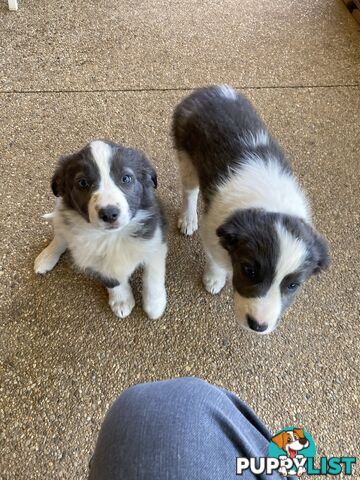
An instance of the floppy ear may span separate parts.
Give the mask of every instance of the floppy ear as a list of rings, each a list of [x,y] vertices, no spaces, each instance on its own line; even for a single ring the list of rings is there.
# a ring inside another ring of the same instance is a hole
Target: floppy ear
[[[327,269],[330,263],[329,250],[328,245],[325,239],[314,230],[313,231],[313,242],[312,249],[314,266],[312,274],[317,274],[326,269]]]
[[[277,435],[273,437],[271,439],[279,448],[284,449],[284,448],[286,444],[286,432],[282,432]]]
[[[144,167],[143,174],[145,184],[150,185],[155,189],[156,189],[158,185],[157,178],[157,174],[155,169],[145,154],[142,155],[143,159],[143,163]]]
[[[265,248],[261,240],[265,232],[269,230],[269,216],[274,215],[260,209],[250,208],[251,209],[237,210],[221,225],[217,228],[216,233],[220,240],[221,245],[230,253],[234,251],[240,241],[247,245],[253,245],[257,248]]]
[[[219,238],[220,238],[220,242],[223,247],[230,252],[236,244],[239,238],[239,229],[231,220],[226,222],[217,228],[216,233]]]
[[[155,170],[153,168],[153,172],[150,175],[151,180],[154,188],[156,189],[158,184],[157,181],[157,174]]]
[[[64,186],[63,169],[63,165],[59,163],[53,175],[51,182],[51,187],[54,195],[58,197],[64,195]]]
[[[51,187],[54,195],[58,197],[64,196],[65,192],[65,172],[66,166],[68,162],[74,155],[69,155],[67,156],[61,156],[59,160],[51,181]]]

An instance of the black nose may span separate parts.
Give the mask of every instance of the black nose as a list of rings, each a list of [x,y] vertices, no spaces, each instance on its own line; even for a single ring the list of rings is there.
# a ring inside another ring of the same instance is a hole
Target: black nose
[[[107,223],[113,223],[118,219],[120,212],[120,211],[117,207],[113,206],[108,206],[100,209],[98,213],[100,219]]]
[[[263,324],[259,324],[252,316],[248,315],[246,315],[249,327],[253,330],[257,332],[262,332],[266,330],[268,326]]]

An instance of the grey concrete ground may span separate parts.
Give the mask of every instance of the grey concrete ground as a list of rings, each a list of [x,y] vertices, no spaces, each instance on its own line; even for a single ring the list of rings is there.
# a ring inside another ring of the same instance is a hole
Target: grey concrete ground
[[[9,13],[4,2],[0,4],[0,129],[1,178],[0,209],[2,222],[1,257],[1,354],[2,358],[0,479],[85,479],[88,463],[103,415],[117,394],[135,382],[195,374],[236,392],[255,409],[273,431],[292,424],[301,425],[314,436],[320,455],[353,455],[359,452],[359,274],[360,28],[340,0],[266,1],[117,1],[23,0],[18,13]],[[180,197],[174,157],[168,133],[172,108],[194,86],[224,81],[242,89],[253,101],[291,158],[295,169],[311,198],[316,226],[329,239],[332,255],[331,270],[308,284],[275,333],[260,337],[240,330],[233,315],[230,288],[213,298],[203,290],[200,279],[204,260],[198,236],[185,240],[175,229]],[[39,218],[54,205],[49,182],[57,157],[97,137],[105,137],[147,150],[159,173],[159,193],[167,209],[170,225],[167,286],[169,301],[165,317],[155,322],[147,321],[140,307],[140,275],[134,277],[137,305],[132,315],[121,322],[111,314],[103,287],[73,270],[69,256],[65,255],[53,272],[40,279],[32,271],[33,260],[51,237],[51,228]]]

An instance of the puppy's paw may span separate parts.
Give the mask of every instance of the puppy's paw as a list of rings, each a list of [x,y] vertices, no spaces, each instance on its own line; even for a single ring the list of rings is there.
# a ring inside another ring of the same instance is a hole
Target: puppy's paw
[[[183,212],[180,216],[178,222],[178,227],[181,232],[185,235],[187,236],[191,236],[198,228],[198,219],[197,214],[192,215],[187,212]]]
[[[47,272],[52,270],[57,263],[59,259],[59,255],[48,248],[45,248],[37,257],[35,260],[34,265],[34,269],[35,273],[40,274],[44,274]]]
[[[215,276],[208,274],[210,273],[205,273],[203,277],[203,283],[205,288],[209,293],[214,294],[218,294],[223,288],[226,282],[226,277],[220,276]]]
[[[133,309],[135,305],[135,301],[133,297],[134,296],[131,296],[124,300],[116,299],[111,299],[109,300],[109,304],[113,312],[116,316],[120,318],[124,318],[128,316],[131,312]]]
[[[167,299],[166,298],[166,294],[165,290],[156,295],[152,294],[153,295],[145,295],[143,301],[143,306],[144,310],[150,319],[153,320],[159,319],[163,314],[165,310],[166,306]]]

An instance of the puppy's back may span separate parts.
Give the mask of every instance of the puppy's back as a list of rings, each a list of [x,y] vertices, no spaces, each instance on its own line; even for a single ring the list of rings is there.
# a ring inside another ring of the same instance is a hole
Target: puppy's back
[[[219,85],[197,89],[187,97],[176,107],[173,118],[173,134],[175,147],[179,150],[183,150],[189,153],[204,152],[204,148],[214,151],[228,151],[231,146],[235,147],[237,143],[241,143],[241,137],[247,132],[265,129],[265,126],[257,114],[251,103],[243,96],[227,85]],[[235,142],[238,137],[239,142]]]
[[[248,161],[249,157],[255,155],[266,163],[270,159],[277,159],[285,169],[289,168],[282,151],[270,135],[265,125],[248,99],[227,85],[218,85],[198,89],[183,100],[175,109],[172,129],[175,149],[186,153],[197,170],[200,184],[203,194],[211,190],[229,176],[232,170],[239,168]]]

